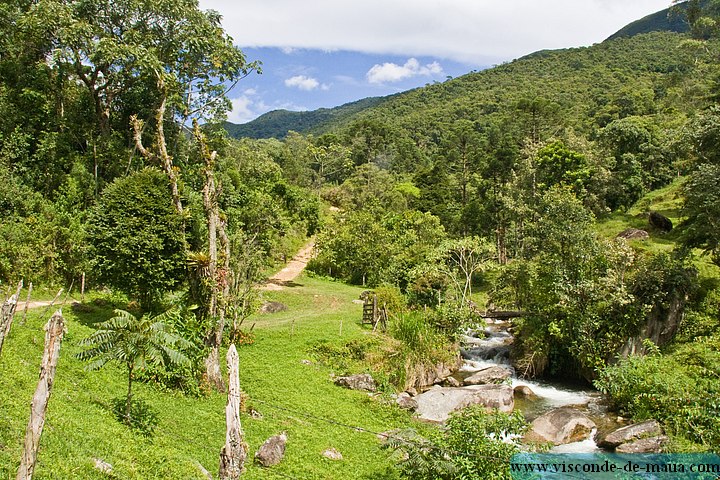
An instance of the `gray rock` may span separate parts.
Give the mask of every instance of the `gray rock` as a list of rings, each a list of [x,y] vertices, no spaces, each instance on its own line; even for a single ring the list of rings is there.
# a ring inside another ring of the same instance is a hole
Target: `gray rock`
[[[611,449],[617,447],[622,444],[628,443],[641,438],[658,436],[663,434],[660,424],[655,420],[649,420],[644,422],[631,425],[618,429],[602,437],[598,438],[598,445],[604,448]]]
[[[563,407],[551,411],[539,417],[533,421],[530,428],[530,432],[526,436],[526,440],[532,442],[550,442],[556,445],[560,445],[584,440],[588,438],[596,424],[580,411],[567,407]]]
[[[273,301],[268,301],[263,304],[258,312],[265,314],[269,314],[276,313],[288,310],[287,306],[279,302]]]
[[[617,235],[617,238],[622,238],[630,240],[645,240],[649,239],[649,235],[647,231],[639,229],[632,228],[628,228],[622,232]]]
[[[443,386],[452,387],[459,387],[463,386],[459,380],[452,376],[448,376],[443,382]]]
[[[377,387],[375,382],[371,375],[367,374],[358,374],[349,376],[339,377],[335,379],[335,384],[353,390],[360,390],[372,392],[376,391]]]
[[[112,465],[99,458],[93,458],[94,466],[94,468],[102,473],[107,474],[112,474],[113,470],[113,469]]]
[[[650,211],[648,219],[651,226],[656,228],[665,232],[670,232],[673,228],[673,224],[671,220],[658,212],[654,211]]]
[[[323,457],[327,458],[334,461],[339,461],[343,460],[343,456],[342,455],[339,451],[334,448],[328,448],[322,453]]]
[[[537,395],[533,392],[531,388],[525,385],[519,385],[514,388],[514,395],[521,397],[532,399],[533,398],[537,398]]]
[[[408,410],[416,410],[418,407],[416,400],[406,392],[401,392],[396,399],[396,403],[400,408]]]
[[[505,413],[511,413],[514,407],[513,388],[507,385],[480,385],[460,388],[451,388],[435,387],[415,397],[418,406],[417,410],[418,418],[428,421],[441,423],[446,421],[452,412],[457,411],[472,405],[483,405],[489,410],[496,409]]]
[[[637,453],[661,453],[664,445],[668,442],[668,437],[663,435],[654,437],[644,438],[620,445],[615,450],[616,453],[636,454]]]
[[[464,380],[464,385],[475,385],[498,384],[502,383],[506,380],[511,377],[512,373],[509,369],[499,366],[490,366],[473,374],[465,379]]]
[[[284,432],[279,435],[274,436],[265,441],[255,454],[255,461],[264,467],[268,467],[279,464],[284,457],[287,440],[287,434]]]

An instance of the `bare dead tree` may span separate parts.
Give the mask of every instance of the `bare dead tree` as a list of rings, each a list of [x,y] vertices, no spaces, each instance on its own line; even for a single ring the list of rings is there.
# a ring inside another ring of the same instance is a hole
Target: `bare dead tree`
[[[40,441],[44,425],[47,408],[54,381],[55,374],[65,327],[64,320],[61,310],[57,310],[45,326],[45,344],[40,373],[39,381],[31,403],[31,413],[25,436],[24,449],[16,480],[30,480],[33,475]]]
[[[220,480],[238,480],[244,469],[244,464],[247,457],[247,447],[244,441],[244,436],[240,421],[240,399],[241,393],[239,381],[239,357],[235,345],[231,344],[227,354],[228,380],[229,385],[227,405],[225,410],[226,414],[226,441],[220,453],[220,459],[219,476]]]
[[[10,331],[19,298],[20,293],[24,282],[21,280],[18,285],[16,293],[6,300],[0,308],[0,355],[1,353],[5,338],[7,337]]]

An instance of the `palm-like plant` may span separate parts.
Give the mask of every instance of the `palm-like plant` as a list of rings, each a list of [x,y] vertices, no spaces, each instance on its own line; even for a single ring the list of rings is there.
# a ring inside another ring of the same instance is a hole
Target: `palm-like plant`
[[[128,385],[125,409],[125,423],[130,424],[130,416],[132,393],[133,372],[137,369],[142,369],[150,365],[164,365],[168,363],[182,365],[190,363],[190,359],[181,351],[192,346],[191,343],[171,331],[168,321],[177,311],[171,310],[155,316],[146,314],[139,318],[127,311],[116,309],[114,317],[97,325],[97,330],[91,335],[81,341],[79,345],[90,347],[76,355],[79,359],[92,361],[85,367],[89,370],[98,370],[108,362],[115,361],[125,365],[128,373]]]

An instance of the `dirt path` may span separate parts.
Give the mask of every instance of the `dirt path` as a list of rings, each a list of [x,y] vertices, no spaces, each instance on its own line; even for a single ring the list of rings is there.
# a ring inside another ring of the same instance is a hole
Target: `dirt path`
[[[315,245],[313,239],[304,246],[286,266],[268,280],[266,284],[261,287],[261,289],[268,290],[280,290],[289,285],[292,281],[296,279],[305,268],[312,256]]]

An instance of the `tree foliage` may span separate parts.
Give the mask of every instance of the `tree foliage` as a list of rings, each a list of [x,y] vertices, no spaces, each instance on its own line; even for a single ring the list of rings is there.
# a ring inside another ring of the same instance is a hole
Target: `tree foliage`
[[[99,281],[116,288],[139,301],[146,312],[156,308],[164,293],[181,284],[184,278],[185,260],[184,240],[180,230],[181,220],[172,205],[168,181],[163,172],[149,168],[124,178],[116,180],[103,193],[92,217],[89,238],[93,246],[95,270]]]

